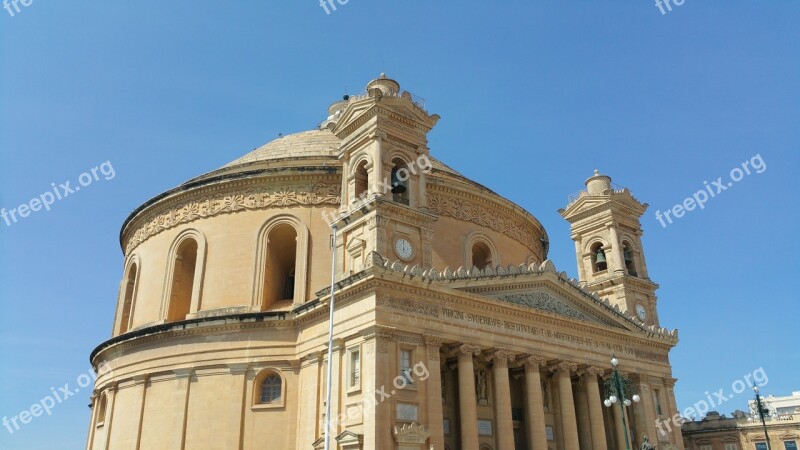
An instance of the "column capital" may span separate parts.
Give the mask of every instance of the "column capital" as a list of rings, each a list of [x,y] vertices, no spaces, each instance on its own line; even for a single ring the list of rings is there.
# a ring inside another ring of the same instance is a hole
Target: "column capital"
[[[556,372],[560,374],[565,372],[568,376],[572,372],[577,370],[577,364],[567,361],[561,361],[550,365],[546,368],[551,372]]]
[[[387,137],[388,136],[386,132],[379,130],[374,130],[369,134],[369,138],[378,140],[379,139],[386,139]]]
[[[582,376],[586,375],[595,377],[602,376],[604,372],[604,369],[598,367],[592,366],[582,367],[578,372],[578,376]]]
[[[516,354],[510,350],[503,348],[496,348],[486,353],[486,361],[494,361],[503,360],[507,362],[516,360]]]
[[[507,349],[496,348],[486,353],[486,361],[493,361],[496,363],[502,363],[507,365],[508,362],[515,360],[515,353]]]
[[[426,334],[422,337],[424,337],[424,341],[427,346],[432,347],[441,347],[443,343],[444,340],[445,339],[439,336]]]
[[[525,366],[526,369],[538,370],[546,364],[547,360],[545,358],[535,355],[531,355],[529,354],[524,356],[519,359],[520,363]]]
[[[478,356],[481,352],[480,347],[476,345],[469,344],[465,344],[456,344],[451,347],[450,350],[457,355],[466,354],[470,354],[473,356]]]

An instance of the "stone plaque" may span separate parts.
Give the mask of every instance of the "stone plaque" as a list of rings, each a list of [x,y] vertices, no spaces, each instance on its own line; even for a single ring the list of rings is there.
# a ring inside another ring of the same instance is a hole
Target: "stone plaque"
[[[415,404],[397,402],[396,407],[396,420],[401,421],[406,421],[413,422],[418,421],[418,406]]]
[[[478,434],[481,436],[489,436],[493,435],[493,428],[491,420],[486,420],[478,419]]]

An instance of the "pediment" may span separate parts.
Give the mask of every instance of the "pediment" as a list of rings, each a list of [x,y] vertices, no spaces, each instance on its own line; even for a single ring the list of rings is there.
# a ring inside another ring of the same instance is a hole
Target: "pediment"
[[[529,290],[510,292],[497,292],[489,296],[506,302],[559,315],[571,319],[618,328],[629,329],[616,318],[603,313],[584,301],[577,301],[555,291],[545,288],[533,288]]]

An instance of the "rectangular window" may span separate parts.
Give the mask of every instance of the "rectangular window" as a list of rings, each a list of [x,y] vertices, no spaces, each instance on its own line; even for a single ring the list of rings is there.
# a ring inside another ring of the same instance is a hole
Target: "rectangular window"
[[[756,446],[756,450],[767,450],[767,447],[766,442],[758,442],[754,445]]]
[[[404,349],[400,349],[400,373],[410,385],[413,381],[412,376],[411,359],[412,361],[412,350]]]
[[[738,450],[738,445],[734,443],[726,443],[725,446],[725,450]]]
[[[785,450],[796,450],[798,449],[796,441],[792,440],[793,441],[784,441],[784,444]]]
[[[355,389],[360,388],[361,381],[360,378],[361,374],[361,370],[360,349],[357,347],[348,350],[349,352],[349,357],[348,361],[349,369],[349,389]]]
[[[654,401],[656,412],[659,416],[663,415],[660,398],[660,390],[656,389],[653,390]]]
[[[712,450],[712,446],[710,445],[701,445],[700,448],[700,450]]]

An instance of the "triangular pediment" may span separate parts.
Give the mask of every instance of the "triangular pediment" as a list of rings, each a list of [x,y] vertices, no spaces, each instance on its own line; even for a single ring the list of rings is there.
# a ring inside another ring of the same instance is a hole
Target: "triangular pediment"
[[[545,289],[540,290],[532,290],[524,292],[508,293],[501,293],[493,295],[493,297],[511,303],[565,316],[574,319],[606,325],[615,325],[614,322],[585,310],[563,297]]]

